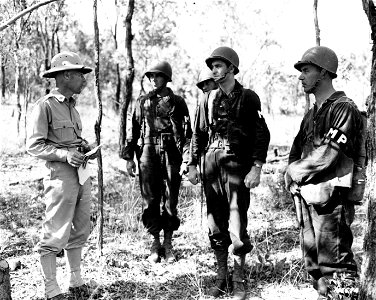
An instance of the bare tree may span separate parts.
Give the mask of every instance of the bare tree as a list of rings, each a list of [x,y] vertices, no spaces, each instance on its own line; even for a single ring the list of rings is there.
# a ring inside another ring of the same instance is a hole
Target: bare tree
[[[113,104],[113,107],[116,112],[118,112],[120,107],[120,101],[122,84],[121,77],[120,66],[119,62],[116,62],[116,76],[117,80],[116,83],[116,87],[115,100]],[[118,29],[119,9],[118,2],[119,1],[115,0],[115,4],[117,12],[114,26],[114,30],[113,35],[115,46],[115,51],[119,50],[118,49]]]
[[[101,92],[99,76],[100,56],[100,50],[99,31],[97,17],[97,0],[94,0],[93,8],[94,10],[94,24],[95,58],[95,77],[96,93],[98,108],[98,118],[95,124],[95,132],[97,145],[100,145],[100,137],[102,117],[102,107]],[[98,205],[97,226],[98,230],[97,245],[98,253],[100,257],[102,255],[103,243],[103,175],[102,158],[101,151],[99,148],[97,157],[98,163]]]
[[[316,45],[319,46],[320,44],[320,30],[318,20],[317,10],[318,4],[318,0],[314,0],[314,20],[316,36]]]
[[[119,153],[120,157],[123,157],[122,153],[124,149],[124,147],[126,140],[126,118],[127,110],[129,105],[132,100],[133,88],[133,83],[135,74],[134,71],[134,63],[132,51],[132,42],[133,38],[132,29],[132,20],[134,9],[134,0],[129,0],[128,5],[128,10],[125,22],[126,26],[126,39],[127,61],[127,72],[125,82],[125,98],[121,106],[120,123],[119,146],[120,146]]]
[[[368,179],[366,189],[367,213],[367,224],[365,232],[363,250],[364,250],[361,274],[361,279],[359,295],[359,300],[376,300],[376,200],[376,182]],[[367,169],[367,178],[375,179],[376,169],[375,159],[376,149],[376,129],[375,116],[376,86],[376,70],[375,66],[376,60],[376,10],[374,0],[362,0],[363,8],[368,18],[371,29],[372,47],[371,80],[370,78],[371,90],[370,95],[367,101],[367,156],[368,160]]]
[[[315,32],[316,42],[316,46],[320,46],[320,30],[319,26],[317,10],[318,6],[318,0],[314,0],[313,10],[314,12],[314,20]],[[306,93],[305,96],[306,102],[305,109],[305,113],[307,113],[310,107],[310,98],[308,93]]]

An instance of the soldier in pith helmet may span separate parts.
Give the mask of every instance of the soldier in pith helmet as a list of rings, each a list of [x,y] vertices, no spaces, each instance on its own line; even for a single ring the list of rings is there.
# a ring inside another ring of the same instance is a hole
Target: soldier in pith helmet
[[[87,299],[90,291],[81,276],[81,254],[90,232],[91,182],[90,178],[83,182],[79,182],[78,169],[84,162],[84,154],[92,149],[82,135],[82,124],[80,116],[75,106],[76,100],[72,95],[80,94],[87,84],[85,75],[93,70],[84,64],[76,53],[66,51],[53,56],[51,63],[51,68],[43,73],[44,78],[54,78],[56,82],[56,88],[40,99],[35,103],[28,128],[27,149],[28,153],[46,161],[47,175],[44,179],[45,196],[46,200],[45,217],[42,227],[42,236],[36,247],[37,252],[39,253],[42,272],[44,277],[46,298],[57,300],[66,299],[60,289],[56,279],[56,255],[65,249],[69,274],[69,292],[73,298],[80,295],[81,299]]]

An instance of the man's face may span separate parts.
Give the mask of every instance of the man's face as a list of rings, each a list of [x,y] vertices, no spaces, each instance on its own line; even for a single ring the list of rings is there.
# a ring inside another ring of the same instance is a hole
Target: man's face
[[[202,90],[203,92],[207,92],[217,88],[217,85],[214,80],[210,79],[205,81],[202,83]]]
[[[312,93],[316,87],[317,80],[320,78],[320,70],[317,66],[309,64],[305,64],[301,69],[301,73],[299,77],[300,82],[301,81],[304,91],[304,92],[308,93]]]
[[[153,87],[153,89],[158,89],[163,87],[166,86],[167,82],[167,79],[160,73],[151,73],[149,77],[149,79]]]
[[[80,94],[85,87],[86,87],[87,83],[85,76],[82,72],[71,70],[72,71],[67,71],[69,72],[68,83],[69,89],[75,94]]]
[[[211,68],[215,82],[222,82],[225,80],[230,68],[228,67],[227,66],[225,62],[221,60],[214,60],[212,63],[212,68]]]

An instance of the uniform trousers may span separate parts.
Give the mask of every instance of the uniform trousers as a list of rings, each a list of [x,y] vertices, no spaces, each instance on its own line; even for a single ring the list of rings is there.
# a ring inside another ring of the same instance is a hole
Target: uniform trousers
[[[351,248],[353,241],[353,235],[350,227],[354,219],[355,211],[353,203],[342,200],[340,192],[334,190],[334,194],[326,205],[322,207],[314,205],[308,205],[302,198],[302,209],[304,225],[301,229],[303,234],[301,236],[303,248],[303,255],[306,268],[309,274],[316,280],[324,276],[329,278],[334,272],[356,274],[357,268]]]
[[[139,175],[141,191],[144,203],[142,218],[143,223],[148,232],[153,235],[157,235],[162,229],[166,232],[171,232],[177,230],[180,225],[180,221],[177,210],[179,191],[181,181],[180,168],[182,160],[180,152],[174,145],[170,145],[167,150],[162,151],[158,145],[152,144],[144,144],[141,150],[141,154],[139,158]]]
[[[207,212],[209,231],[209,237],[212,249],[216,251],[227,251],[230,245],[232,245],[234,255],[242,255],[250,252],[252,248],[247,230],[248,219],[247,214],[250,203],[250,196],[249,189],[245,186],[244,181],[245,177],[250,169],[249,164],[239,160],[235,155],[224,149],[213,149],[209,148],[207,152],[203,164],[203,181],[207,205]]]
[[[45,199],[45,218],[42,225],[42,234],[41,239],[35,248],[42,256],[51,253],[59,253],[63,248],[68,249],[80,248],[84,246],[90,234],[90,214],[91,182],[90,177],[83,185],[79,185],[77,168],[73,167],[66,162],[48,161],[46,165],[48,172],[44,179]]]

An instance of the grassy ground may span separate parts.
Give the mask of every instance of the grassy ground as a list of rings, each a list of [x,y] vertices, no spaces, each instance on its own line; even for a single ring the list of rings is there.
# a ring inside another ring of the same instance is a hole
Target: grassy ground
[[[174,244],[177,260],[174,264],[150,264],[146,260],[151,241],[140,221],[142,206],[137,180],[130,180],[125,173],[125,162],[119,159],[117,153],[118,124],[117,117],[110,112],[105,112],[102,131],[104,175],[105,215],[103,254],[98,255],[96,218],[97,200],[97,180],[93,177],[93,217],[92,232],[83,256],[84,278],[93,289],[92,299],[207,299],[206,292],[214,280],[215,262],[207,237],[205,210],[200,187],[184,182],[181,191],[179,209],[182,225],[174,235]],[[11,272],[12,299],[43,299],[43,283],[36,255],[32,250],[37,242],[44,211],[42,178],[44,171],[43,163],[24,153],[23,138],[16,138],[15,120],[11,115],[12,107],[2,106],[0,110],[0,126],[5,129],[0,134],[0,257],[5,258],[15,270]],[[269,163],[264,168],[262,184],[251,192],[251,206],[249,210],[249,231],[254,247],[246,262],[247,299],[317,299],[316,293],[310,285],[302,264],[297,228],[291,201],[283,189],[281,171],[285,166],[285,160],[275,163]],[[299,124],[297,120],[289,121],[269,117],[268,122],[272,135],[272,144],[278,145],[281,152],[288,150],[282,145],[288,145]],[[362,246],[362,223],[365,217],[362,208],[358,208],[356,221],[353,227],[355,235],[354,250],[359,258]],[[83,115],[85,129],[84,136],[94,142],[93,126],[95,121],[95,110],[85,107]],[[67,290],[65,258],[58,258],[58,280],[63,290]],[[268,158],[273,157],[272,145]],[[287,124],[284,132],[282,124]]]

